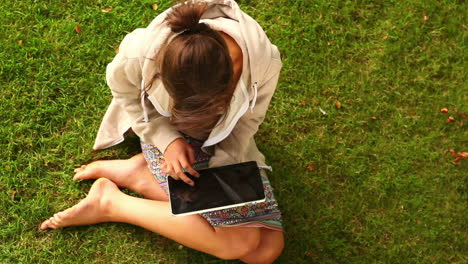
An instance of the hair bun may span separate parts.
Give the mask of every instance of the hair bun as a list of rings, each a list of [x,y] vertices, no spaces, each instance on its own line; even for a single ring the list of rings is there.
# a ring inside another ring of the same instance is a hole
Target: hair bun
[[[203,30],[205,24],[199,24],[200,19],[207,8],[207,4],[202,1],[196,1],[192,0],[178,5],[172,8],[172,9],[168,14],[165,20],[173,32],[177,33],[187,31],[185,32],[198,33]]]

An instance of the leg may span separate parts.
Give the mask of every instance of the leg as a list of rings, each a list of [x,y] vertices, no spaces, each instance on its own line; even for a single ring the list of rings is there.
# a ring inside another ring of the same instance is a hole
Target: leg
[[[167,194],[163,191],[149,169],[148,169],[146,161],[141,153],[127,160],[102,160],[93,162],[87,165],[84,165],[79,168],[75,169],[75,173],[74,180],[82,180],[91,179],[106,178],[112,181],[120,187],[129,189],[144,196],[149,199],[155,200],[166,201],[168,200]]]
[[[261,228],[261,232],[260,237],[261,237],[260,242],[256,250],[255,250],[241,258],[242,261],[251,264],[264,264],[271,263],[279,257],[284,247],[284,237],[283,232],[264,228]]]
[[[227,228],[214,228],[204,219],[198,215],[183,216],[177,217],[171,215],[169,202],[155,201],[129,196],[121,192],[116,185],[104,178],[96,181],[93,185],[87,197],[75,206],[55,215],[41,224],[40,229],[53,228],[53,229],[73,225],[85,225],[103,222],[123,222],[139,226],[169,238],[194,249],[225,259],[237,259],[247,255],[258,247],[260,240],[260,228],[245,227]]]

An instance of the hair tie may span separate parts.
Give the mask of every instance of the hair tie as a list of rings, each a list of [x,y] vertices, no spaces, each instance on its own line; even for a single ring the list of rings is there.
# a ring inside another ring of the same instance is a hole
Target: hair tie
[[[181,34],[187,33],[188,34],[197,34],[202,32],[206,28],[206,24],[202,23],[197,23],[197,24],[193,26],[182,31]]]

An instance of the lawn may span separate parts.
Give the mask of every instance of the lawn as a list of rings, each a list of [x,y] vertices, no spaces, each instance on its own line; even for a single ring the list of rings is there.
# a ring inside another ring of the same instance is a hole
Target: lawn
[[[413,1],[275,0],[251,1],[243,0],[240,7],[259,22],[282,53],[284,67],[268,115],[256,139],[274,170],[269,175],[282,211],[286,242],[285,250],[276,263],[464,263],[468,262],[467,201],[468,160],[455,161],[449,150],[468,151],[468,93],[466,67],[467,4],[463,1]],[[72,182],[73,168],[97,159],[130,157],[138,151],[138,142],[134,139],[114,148],[98,152],[92,152],[94,138],[111,96],[105,82],[105,67],[112,59],[123,36],[137,27],[145,27],[157,14],[171,6],[170,0],[108,1],[99,0],[21,1],[5,0],[0,11],[0,212],[0,263],[240,263],[235,261],[222,261],[190,249],[138,227],[112,223],[42,232],[37,231],[38,223],[84,198],[92,182]],[[448,114],[440,113],[442,108],[448,108]],[[455,120],[446,122],[450,115]]]

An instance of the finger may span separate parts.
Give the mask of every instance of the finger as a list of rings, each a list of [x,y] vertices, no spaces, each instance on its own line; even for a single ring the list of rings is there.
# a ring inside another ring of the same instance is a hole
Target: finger
[[[178,174],[181,180],[183,181],[189,185],[193,187],[196,184],[184,173],[182,172]]]
[[[177,176],[183,181],[188,184],[192,186],[194,186],[194,182],[186,175],[185,174],[182,170],[181,164],[177,163],[175,164],[174,165],[174,170]]]
[[[184,169],[190,174],[194,176],[199,177],[199,173],[192,167],[192,163],[189,163],[190,157],[188,160],[186,156],[181,156],[180,161],[181,164]]]
[[[188,154],[189,160],[191,165],[195,164],[196,160],[195,159],[195,153],[193,149],[191,147],[188,152]]]
[[[182,167],[190,174],[196,177],[197,177],[201,176],[199,174],[187,161],[183,160],[181,163]]]
[[[160,168],[165,174],[167,170],[167,165],[169,164],[166,163],[164,163],[160,165]]]
[[[178,178],[175,174],[174,170],[172,166],[169,162],[167,162],[161,166],[161,168],[165,174],[166,175],[174,176],[172,177],[177,180],[178,180]]]

